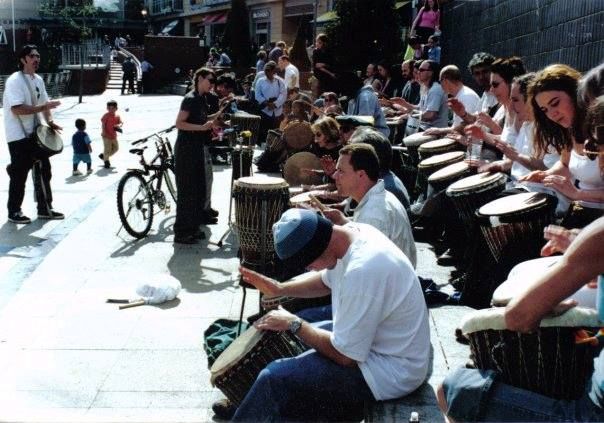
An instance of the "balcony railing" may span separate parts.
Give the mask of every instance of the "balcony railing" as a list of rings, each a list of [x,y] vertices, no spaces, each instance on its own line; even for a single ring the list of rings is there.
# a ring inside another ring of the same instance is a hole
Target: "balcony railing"
[[[169,14],[172,13],[181,12],[184,10],[183,5],[183,0],[151,0],[151,15]]]
[[[84,65],[89,66],[94,64],[97,68],[100,65],[110,65],[110,47],[99,43],[86,43],[84,44],[64,44],[61,46],[62,60],[62,66],[71,66],[80,65],[82,61]]]

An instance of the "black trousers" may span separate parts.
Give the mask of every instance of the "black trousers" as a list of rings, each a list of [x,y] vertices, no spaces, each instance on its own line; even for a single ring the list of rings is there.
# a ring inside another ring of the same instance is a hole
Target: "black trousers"
[[[134,84],[134,76],[130,76],[132,77],[124,77],[123,80],[121,91],[122,95],[124,93],[126,86],[126,82],[128,82],[128,88],[130,92],[134,94],[135,93]]]
[[[175,153],[175,174],[178,193],[176,208],[176,218],[174,226],[174,232],[175,236],[182,237],[194,234],[198,230],[202,220],[206,195],[205,166],[204,148],[202,139],[183,139],[176,140],[174,155]]]
[[[10,179],[9,184],[9,193],[7,205],[9,215],[13,214],[20,211],[24,197],[25,187],[28,174],[37,162],[35,169],[32,173],[34,181],[34,187],[35,199],[37,203],[38,213],[47,214],[52,204],[52,193],[50,185],[50,181],[52,177],[51,166],[48,157],[44,157],[37,154],[33,140],[26,138],[21,140],[8,143],[11,162],[7,167],[7,171]]]
[[[260,112],[261,121],[260,126],[259,135],[257,139],[257,144],[259,145],[265,141],[269,130],[277,128],[282,116],[277,117],[272,115],[268,115],[263,112]]]

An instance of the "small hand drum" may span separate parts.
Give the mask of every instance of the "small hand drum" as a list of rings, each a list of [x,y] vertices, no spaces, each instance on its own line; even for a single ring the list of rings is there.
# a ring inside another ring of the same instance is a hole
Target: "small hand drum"
[[[305,169],[322,170],[320,159],[314,154],[309,152],[298,152],[288,158],[284,165],[283,172],[284,177],[288,184],[294,186],[305,184],[310,185],[316,185],[322,182],[321,174],[314,173],[308,173],[302,170]]]
[[[42,157],[48,157],[60,153],[63,149],[63,142],[59,134],[48,126],[44,125],[39,125],[36,129],[36,136],[34,137],[36,148],[36,154]]]

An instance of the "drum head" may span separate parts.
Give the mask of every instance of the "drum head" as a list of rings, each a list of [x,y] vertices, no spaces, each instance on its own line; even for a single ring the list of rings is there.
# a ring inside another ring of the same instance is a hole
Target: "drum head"
[[[455,140],[448,138],[436,139],[438,140],[429,141],[423,144],[419,148],[419,152],[429,152],[432,150],[439,150],[443,148],[450,147],[452,148],[456,146],[457,142]]]
[[[300,186],[290,186],[289,189],[290,198],[291,198],[303,193],[303,188]]]
[[[287,182],[283,178],[273,177],[262,175],[255,175],[253,176],[243,177],[238,179],[234,181],[234,185],[241,187],[253,188],[264,189],[271,189],[278,188],[287,187]]]
[[[464,178],[454,183],[448,187],[447,192],[450,193],[479,190],[481,188],[493,184],[500,180],[506,180],[506,175],[502,173],[494,173],[484,172]]]
[[[263,332],[251,326],[230,344],[218,357],[210,369],[211,375],[211,382],[213,383],[216,377],[221,375],[238,363],[239,359],[247,354],[258,342],[263,337]]]
[[[42,144],[41,147],[47,150],[52,153],[58,153],[62,151],[63,147],[63,142],[59,134],[46,125],[39,125],[37,128],[37,136],[40,143]]]
[[[404,144],[409,147],[417,146],[417,147],[425,143],[436,139],[436,136],[426,135],[420,132],[421,133],[417,133],[410,135],[406,136],[403,140]],[[409,120],[407,124],[409,126]]]
[[[546,204],[548,196],[545,193],[523,193],[505,197],[494,200],[481,207],[478,211],[479,214],[485,216],[503,216],[541,207]]]
[[[283,133],[286,144],[293,150],[301,150],[305,148],[313,142],[314,136],[309,122],[301,121],[295,121],[288,124],[284,129]]]
[[[330,204],[334,202],[334,200],[324,198],[320,198],[328,192],[320,190],[312,190],[314,191],[304,192],[291,197],[290,200],[290,204],[294,207],[303,204],[308,204],[311,202],[310,195],[315,196],[321,203],[326,204]]]
[[[304,169],[311,169],[322,170],[320,159],[312,153],[308,152],[298,152],[287,159],[287,160],[284,166],[283,173],[285,180],[291,185],[300,185],[304,184],[313,185],[320,184],[322,180],[321,176],[316,174],[307,174],[301,170]]]
[[[446,167],[435,172],[428,177],[428,182],[435,182],[443,180],[447,180],[463,174],[470,170],[470,166],[466,163],[462,161],[449,165]]]
[[[430,157],[421,161],[418,166],[420,168],[425,167],[442,166],[443,164],[451,162],[451,163],[461,161],[465,158],[465,153],[460,151],[453,152],[449,152],[433,156]]]

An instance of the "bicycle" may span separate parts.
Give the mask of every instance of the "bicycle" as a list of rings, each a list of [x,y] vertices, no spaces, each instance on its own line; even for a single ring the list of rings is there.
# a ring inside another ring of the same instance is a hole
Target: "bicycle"
[[[129,152],[139,156],[139,162],[143,169],[130,169],[123,175],[118,184],[117,197],[118,214],[123,227],[129,234],[138,239],[144,238],[149,232],[153,222],[155,205],[166,214],[170,212],[171,205],[169,200],[162,189],[162,183],[165,183],[170,194],[175,203],[177,199],[177,190],[175,180],[173,151],[169,140],[164,135],[172,131],[174,126],[135,141],[131,145],[144,144],[153,138],[157,154],[148,163],[143,154],[148,146],[130,149]]]

